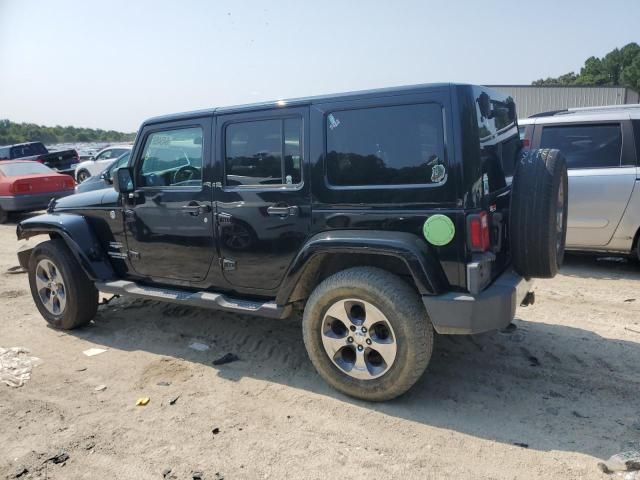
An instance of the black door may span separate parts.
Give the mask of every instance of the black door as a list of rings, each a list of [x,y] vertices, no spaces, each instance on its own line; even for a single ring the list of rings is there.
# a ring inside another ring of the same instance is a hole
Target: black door
[[[148,126],[141,132],[142,139],[133,153],[136,191],[125,200],[125,219],[129,256],[133,270],[140,275],[150,277],[161,282],[163,278],[188,282],[197,282],[204,279],[216,254],[213,226],[213,209],[211,184],[207,180],[211,172],[209,161],[211,157],[211,118],[199,118],[191,120]]]
[[[277,110],[224,115],[217,118],[216,135],[219,139],[217,156],[222,172],[222,181],[216,192],[217,223],[223,274],[232,285],[251,289],[272,290],[278,287],[291,261],[307,237],[310,229],[310,193],[306,169],[308,152],[306,139],[308,130],[308,108],[281,108]]]

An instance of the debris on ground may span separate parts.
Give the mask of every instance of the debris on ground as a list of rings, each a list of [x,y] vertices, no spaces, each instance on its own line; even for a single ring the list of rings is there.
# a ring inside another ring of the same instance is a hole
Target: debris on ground
[[[23,347],[12,347],[7,349],[0,347],[0,381],[11,387],[22,387],[26,381],[30,379],[33,366],[40,359],[29,356],[29,350]]]
[[[629,299],[625,299],[624,302],[633,302],[637,300],[634,298],[627,298]]]
[[[7,274],[18,274],[27,273],[27,270],[23,268],[24,267],[17,265],[19,266],[14,266],[9,268],[4,272]]]
[[[206,351],[210,349],[209,345],[197,342],[194,342],[190,344],[189,347],[190,348],[197,351]]]
[[[228,353],[223,356],[213,361],[213,365],[217,366],[226,364],[239,360],[239,358],[236,354],[232,353]]]
[[[597,465],[600,470],[605,473],[610,473],[626,471],[635,471],[640,470],[640,451],[634,450],[614,454],[607,460],[603,462],[599,462]]]
[[[596,258],[596,261],[606,262],[619,263],[627,263],[627,259],[622,257],[600,257]]]
[[[85,355],[89,357],[95,356],[103,353],[107,352],[107,349],[99,348],[91,348],[81,352]]]
[[[220,433],[220,429],[217,427],[216,427],[212,429],[212,434],[215,435],[216,435]]]
[[[50,461],[55,464],[60,464],[65,462],[69,459],[69,455],[65,452],[61,451],[57,454],[47,458],[43,463],[49,462]]]
[[[158,386],[169,386],[172,384],[169,382],[165,381],[161,381],[156,384]]]
[[[570,413],[577,418],[586,419],[591,418],[588,416],[586,416],[575,410],[574,410]]]
[[[636,330],[628,327],[624,327],[625,330],[640,334],[640,330]]]
[[[87,370],[87,367],[80,367],[82,368],[78,368],[74,371],[78,372],[82,372]]]
[[[181,395],[179,395],[173,398],[169,401],[169,405],[173,405],[177,402]]]
[[[29,471],[26,467],[22,466],[18,466],[20,467],[17,467],[13,474],[13,478],[19,478],[24,475],[26,475]]]
[[[204,476],[203,472],[199,471],[193,471],[192,474],[192,480],[203,480]]]
[[[529,448],[529,444],[525,443],[517,442],[513,442],[513,445],[516,446],[523,448]]]
[[[136,406],[145,406],[150,402],[150,398],[148,397],[140,397],[136,402]]]
[[[177,478],[174,474],[170,473],[172,472],[172,469],[170,468],[166,468],[162,473],[163,479],[172,480]]]
[[[94,388],[95,391],[99,392],[103,391],[107,389],[107,386],[105,385],[99,385]]]
[[[534,356],[529,356],[528,359],[529,363],[530,361],[530,366],[535,367],[536,367],[540,366],[540,362],[538,358]]]
[[[499,332],[503,334],[510,334],[516,330],[517,330],[517,326],[513,323],[509,323],[506,327],[500,330]]]

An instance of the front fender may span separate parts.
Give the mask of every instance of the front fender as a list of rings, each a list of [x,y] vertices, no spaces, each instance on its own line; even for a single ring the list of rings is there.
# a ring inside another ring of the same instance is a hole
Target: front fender
[[[371,230],[334,230],[317,234],[309,239],[298,254],[290,266],[276,299],[278,305],[288,303],[289,298],[305,269],[315,257],[326,254],[337,253],[370,254],[396,257],[404,262],[412,276],[420,295],[433,295],[446,290],[448,283],[446,276],[439,262],[426,243],[416,235],[404,232],[379,231]]]
[[[61,237],[86,273],[93,280],[107,281],[115,278],[114,272],[94,233],[85,217],[75,214],[49,213],[27,219],[18,224],[16,233],[19,240],[25,239],[42,234],[57,235]],[[19,258],[21,265],[30,254],[30,250],[20,249]]]

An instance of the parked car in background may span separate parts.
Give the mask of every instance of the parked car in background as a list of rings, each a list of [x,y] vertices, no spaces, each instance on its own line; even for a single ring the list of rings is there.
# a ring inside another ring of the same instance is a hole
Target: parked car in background
[[[91,176],[81,183],[76,185],[75,189],[75,193],[80,193],[107,188],[112,186],[113,182],[112,178],[114,170],[120,167],[127,165],[130,155],[130,151],[127,152],[119,157],[108,167],[99,174]]]
[[[22,160],[34,160],[48,167],[57,172],[72,175],[74,175],[75,168],[79,161],[77,150],[73,149],[49,152],[42,142],[31,142],[4,146],[0,146],[0,161],[21,159]]]
[[[73,194],[75,182],[69,175],[57,173],[43,164],[31,161],[7,161],[0,163],[0,224],[7,221],[9,212],[22,211],[31,211],[43,209],[47,206],[52,198],[58,198]]]
[[[569,172],[569,192],[567,248],[571,250],[622,254],[640,258],[640,105],[621,105],[608,107],[577,108],[540,114],[518,121],[524,144],[531,148],[549,148],[560,149],[566,158]]]
[[[132,145],[114,145],[103,149],[93,158],[82,162],[77,165],[75,169],[75,177],[78,183],[82,183],[88,178],[92,176],[97,175],[114,162],[119,157],[132,149]]]

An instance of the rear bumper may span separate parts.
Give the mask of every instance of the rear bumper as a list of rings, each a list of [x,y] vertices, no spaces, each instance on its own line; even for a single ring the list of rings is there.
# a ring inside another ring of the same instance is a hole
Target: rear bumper
[[[477,294],[451,292],[443,295],[427,296],[422,297],[425,307],[435,329],[440,334],[474,334],[504,328],[513,320],[517,308],[531,289],[532,282],[523,278],[511,271],[507,271],[497,278],[488,288]]]
[[[42,194],[25,194],[13,196],[0,196],[0,208],[6,211],[30,211],[42,209],[47,207],[51,198],[61,198],[73,194],[75,190],[68,190],[67,191],[40,193]]]

